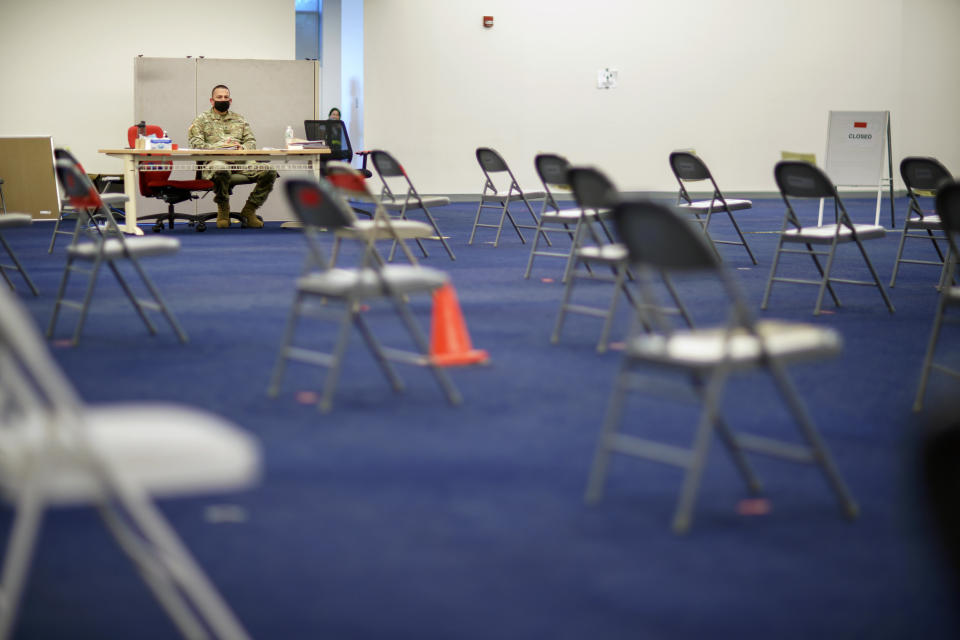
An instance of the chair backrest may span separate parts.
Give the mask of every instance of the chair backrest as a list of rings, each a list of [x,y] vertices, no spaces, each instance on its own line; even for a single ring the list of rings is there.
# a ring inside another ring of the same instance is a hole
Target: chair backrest
[[[476,149],[476,157],[483,171],[487,174],[508,171],[509,173],[509,168],[507,164],[500,154],[492,148],[481,147]]]
[[[141,162],[138,174],[138,184],[141,195],[148,197],[160,197],[155,191],[156,187],[161,186],[168,180],[172,170],[170,160],[159,160],[154,162]],[[139,128],[136,124],[128,128],[127,136],[129,148],[134,148],[138,135]],[[145,135],[155,134],[158,138],[163,135],[163,129],[158,125],[147,124],[144,131]]]
[[[128,128],[127,136],[128,140],[128,148],[134,148],[137,140],[139,127],[136,124]],[[163,128],[157,125],[145,125],[144,135],[148,136],[153,133],[157,137],[161,137],[163,134]]]
[[[371,190],[364,174],[345,162],[341,161],[331,161],[325,166],[324,176],[327,183],[333,186],[338,193],[346,200],[357,200],[368,202],[379,203]]]
[[[103,208],[103,204],[99,194],[92,182],[72,156],[68,152],[57,158],[56,169],[61,188],[73,207],[79,211],[89,211]]]
[[[376,170],[381,178],[396,177],[406,177],[406,173],[402,166],[390,153],[382,150],[375,150],[370,153],[370,158],[373,163]]]
[[[676,178],[680,181],[695,181],[711,179],[711,174],[705,163],[696,155],[687,151],[673,151],[668,158],[673,172]]]
[[[958,252],[957,237],[960,232],[960,181],[952,181],[941,184],[936,196],[936,209],[955,256]]]
[[[613,210],[613,217],[621,241],[626,246],[631,263],[659,270],[674,271],[685,271],[716,270],[720,268],[719,259],[703,233],[699,233],[696,227],[669,208],[660,204],[642,200],[631,200],[619,203]]]
[[[943,182],[952,181],[952,176],[945,166],[936,159],[931,157],[922,157],[915,156],[903,158],[900,165],[900,173],[905,185],[909,191],[913,192],[918,190],[922,191],[935,192]]]
[[[369,154],[382,184],[380,196],[383,201],[401,201],[405,199],[409,202],[410,200],[422,202],[421,197],[415,188],[410,178],[401,164],[388,152],[381,150],[374,150]],[[399,192],[401,187],[405,187],[406,193]]]
[[[806,162],[798,161],[781,161],[776,164],[774,171],[775,181],[783,197],[812,198],[838,198],[836,189],[829,177],[819,168]]]
[[[548,192],[554,188],[567,189],[571,188],[568,181],[568,172],[571,166],[567,159],[557,154],[548,153],[538,154],[535,158],[535,166],[537,173]]]
[[[574,167],[568,170],[567,181],[571,187],[578,206],[583,209],[591,209],[596,210],[613,208],[620,200],[619,191],[606,175],[597,169],[588,167]]]
[[[311,141],[323,140],[331,150],[328,160],[339,160],[350,162],[353,156],[353,152],[345,122],[341,120],[304,120],[304,127],[306,138]]]
[[[340,195],[336,193],[333,186],[327,182],[307,179],[292,178],[284,182],[288,201],[298,220],[307,227],[334,229],[351,225],[354,219],[351,210]]]

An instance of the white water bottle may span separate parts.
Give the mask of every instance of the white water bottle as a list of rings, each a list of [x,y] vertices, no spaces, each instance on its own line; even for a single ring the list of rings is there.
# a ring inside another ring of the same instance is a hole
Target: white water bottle
[[[292,126],[288,125],[285,131],[285,143],[288,149],[294,138],[294,134]]]

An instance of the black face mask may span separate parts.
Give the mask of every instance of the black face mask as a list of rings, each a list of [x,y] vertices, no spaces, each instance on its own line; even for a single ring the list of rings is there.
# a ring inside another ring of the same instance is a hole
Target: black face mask
[[[230,101],[214,101],[213,105],[215,109],[221,112],[228,112],[230,105]]]

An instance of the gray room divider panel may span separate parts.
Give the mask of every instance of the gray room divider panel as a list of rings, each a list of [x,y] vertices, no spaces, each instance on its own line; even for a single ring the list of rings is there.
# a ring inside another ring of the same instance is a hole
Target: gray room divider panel
[[[231,108],[243,115],[251,125],[259,147],[283,147],[285,126],[292,125],[298,137],[303,135],[303,120],[319,118],[319,62],[304,60],[273,60],[136,57],[135,62],[134,116],[129,125],[141,120],[164,127],[177,145],[188,147],[187,130],[197,113],[210,108],[209,99],[213,85],[224,84],[230,87],[233,104]],[[266,220],[285,220],[291,218],[279,194],[279,183],[260,212]],[[155,199],[138,198],[138,213],[156,213],[165,210],[163,203]],[[253,186],[239,186],[234,193],[233,208],[238,210]],[[215,208],[209,197],[199,204],[201,210],[211,210]],[[123,131],[123,146],[127,142]],[[178,207],[190,207],[187,202]]]

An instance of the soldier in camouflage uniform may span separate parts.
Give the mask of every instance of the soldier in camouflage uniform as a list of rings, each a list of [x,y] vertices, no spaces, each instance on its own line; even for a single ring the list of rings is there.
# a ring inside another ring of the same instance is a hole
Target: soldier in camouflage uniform
[[[243,116],[229,110],[232,101],[228,87],[218,84],[212,91],[210,100],[211,108],[197,116],[189,128],[188,133],[190,147],[196,149],[256,149],[256,140],[251,128]],[[218,206],[217,228],[226,228],[230,226],[229,190],[231,181],[231,174],[240,175],[256,183],[240,214],[244,224],[252,228],[259,228],[264,225],[255,213],[272,190],[277,175],[275,170],[230,170],[224,161],[213,161],[204,166],[202,178],[214,181],[214,201]]]

